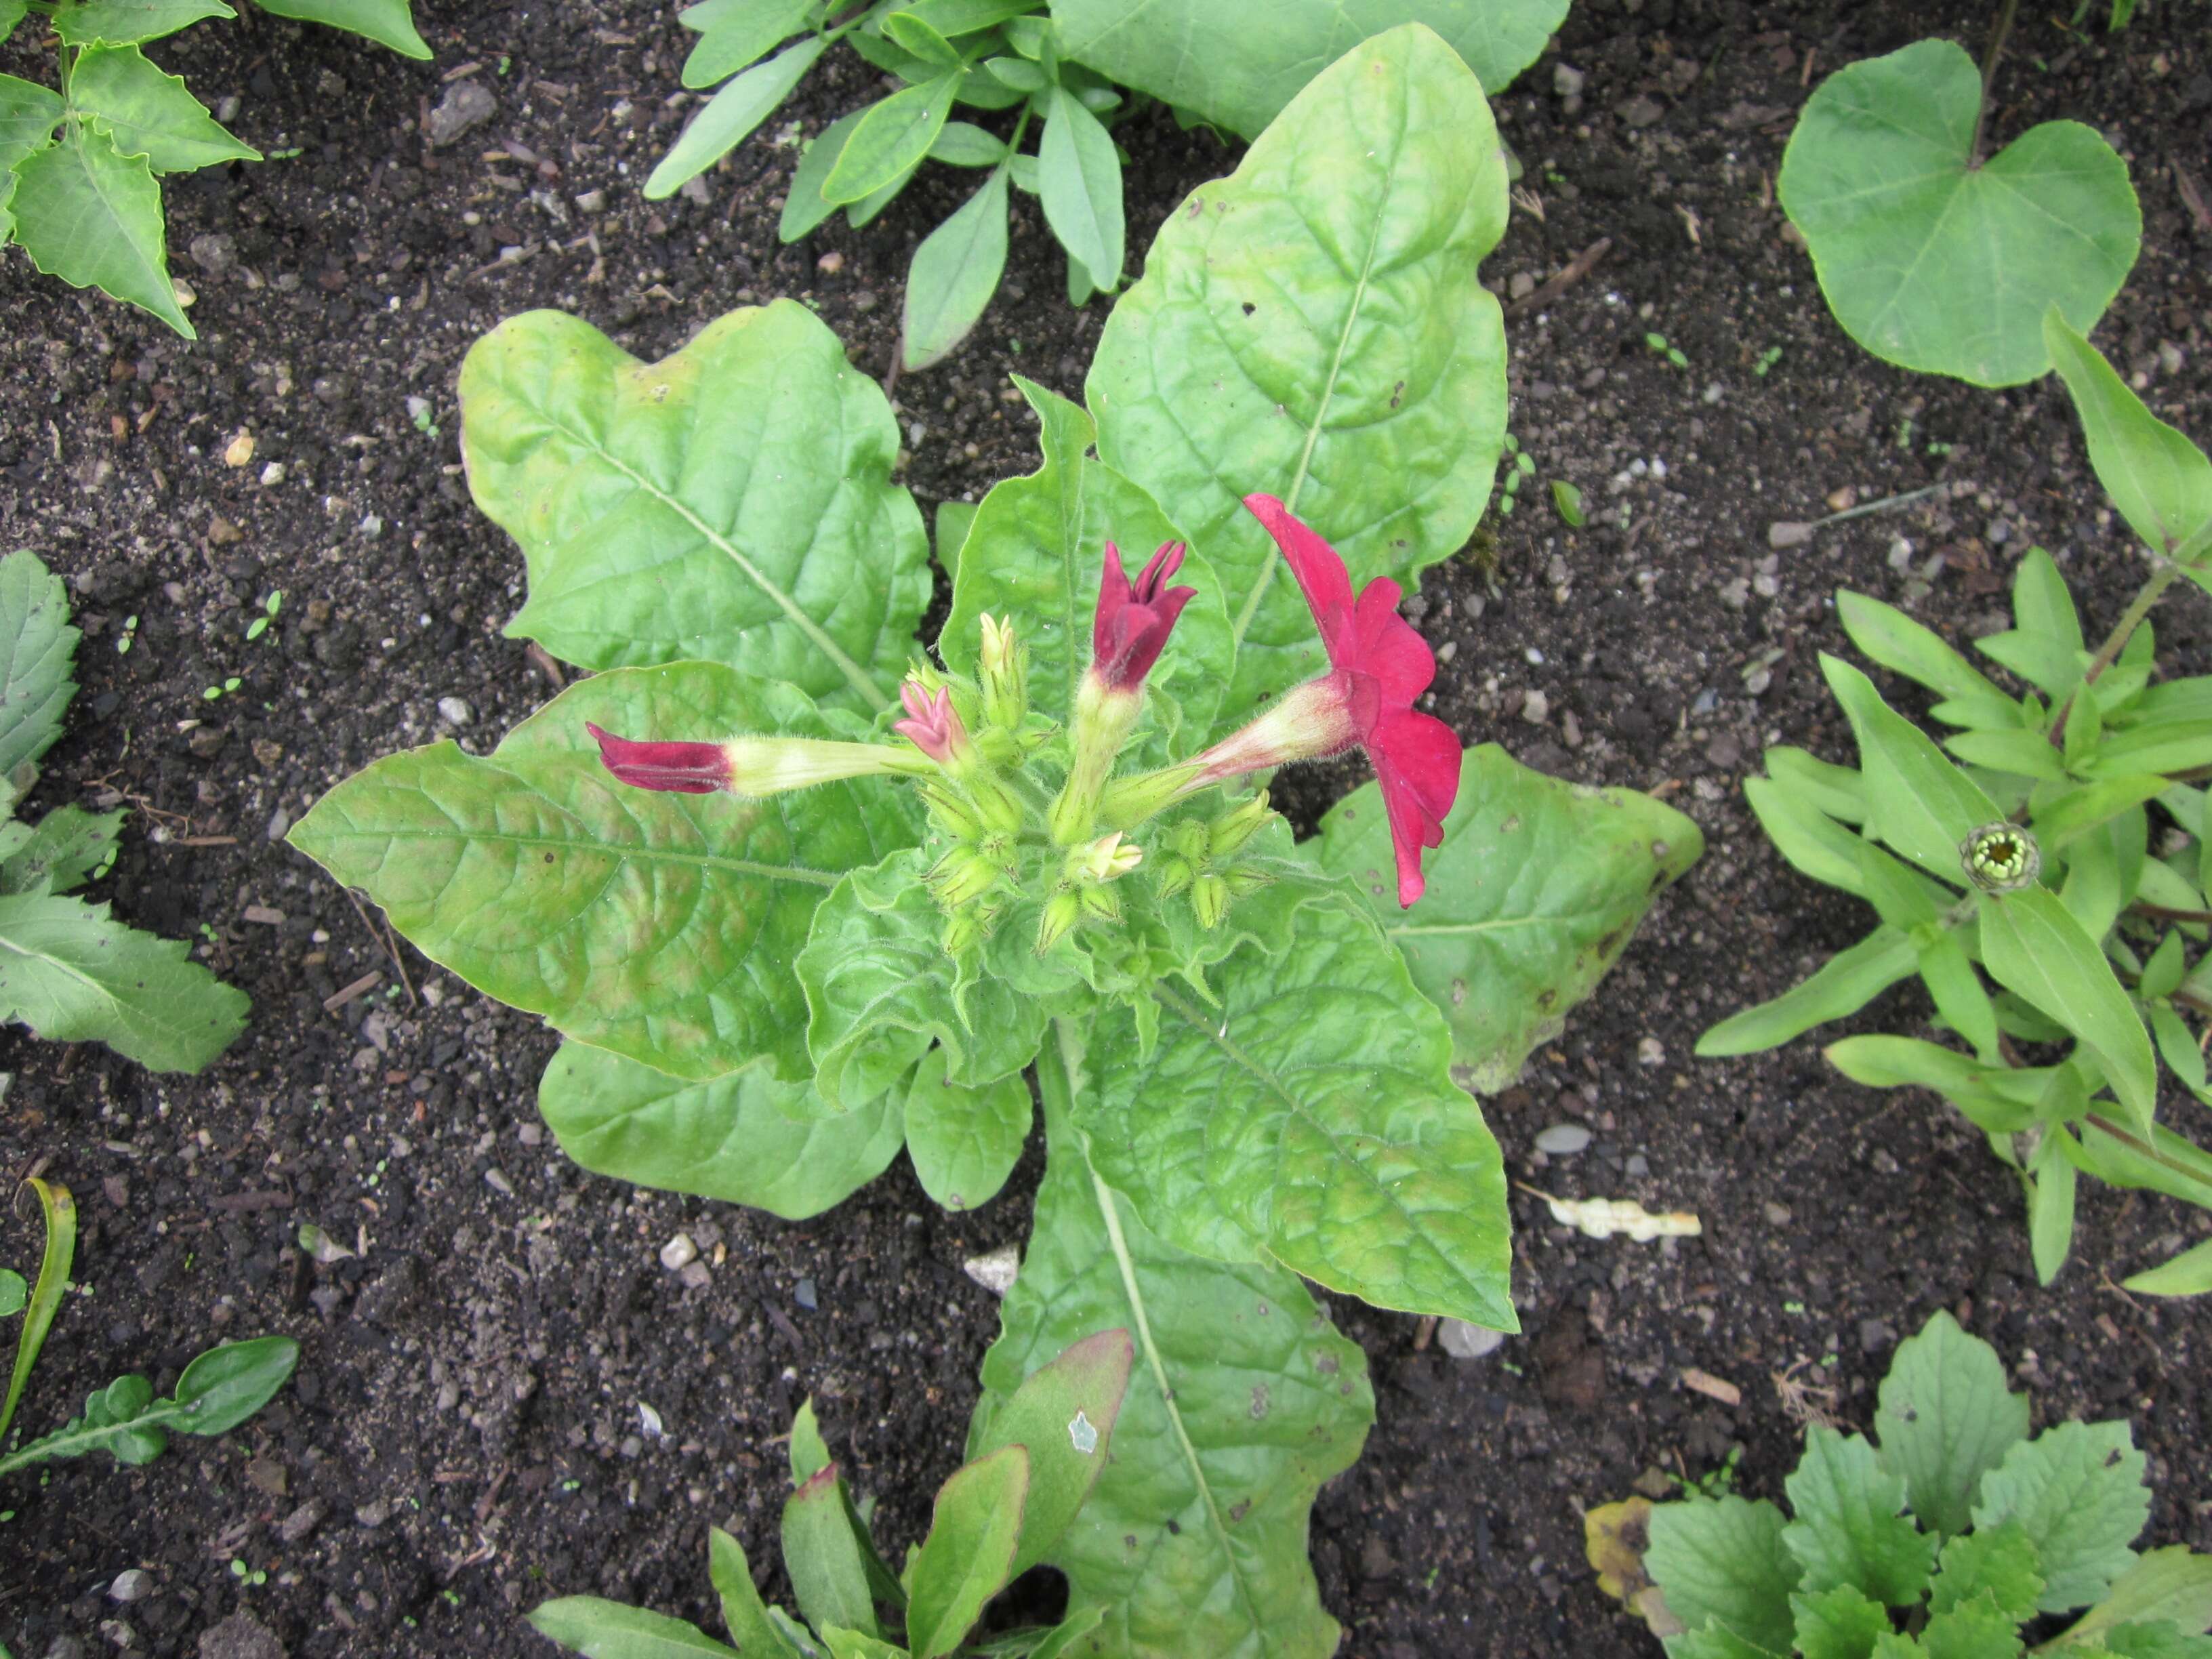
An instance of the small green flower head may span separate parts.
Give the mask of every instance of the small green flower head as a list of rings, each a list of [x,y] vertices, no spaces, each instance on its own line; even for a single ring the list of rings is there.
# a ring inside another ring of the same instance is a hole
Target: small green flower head
[[[2022,827],[2008,823],[1998,823],[1976,829],[1960,843],[1960,854],[1964,870],[1976,886],[1987,892],[2000,893],[2021,890],[2034,883],[2040,870],[2040,850],[2033,835]]]

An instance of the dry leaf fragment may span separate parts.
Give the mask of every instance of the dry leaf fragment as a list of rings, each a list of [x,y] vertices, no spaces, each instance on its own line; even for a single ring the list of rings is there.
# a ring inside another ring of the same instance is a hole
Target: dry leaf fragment
[[[1741,1391],[1736,1385],[1698,1368],[1688,1368],[1682,1372],[1680,1380],[1686,1387],[1711,1397],[1732,1408],[1741,1404]]]
[[[1518,1182],[1522,1189],[1544,1200],[1556,1221],[1600,1240],[1620,1235],[1641,1243],[1662,1237],[1693,1237],[1702,1235],[1702,1220],[1694,1213],[1681,1212],[1653,1214],[1634,1200],[1601,1198],[1563,1200]]]
[[[1638,1497],[1589,1510],[1584,1516],[1586,1556],[1598,1574],[1599,1587],[1643,1618],[1655,1636],[1664,1638],[1682,1632],[1687,1628],[1667,1607],[1660,1591],[1644,1568],[1643,1558],[1649,1541],[1649,1520],[1654,1506],[1650,1499]]]

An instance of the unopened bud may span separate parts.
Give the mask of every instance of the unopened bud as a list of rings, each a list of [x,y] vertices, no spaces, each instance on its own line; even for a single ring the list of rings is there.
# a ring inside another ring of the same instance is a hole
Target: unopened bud
[[[1273,875],[1249,867],[1230,870],[1223,877],[1231,894],[1237,897],[1246,896],[1272,884],[1275,878]]]
[[[1045,902],[1041,917],[1036,950],[1040,955],[1050,949],[1080,920],[1083,908],[1081,899],[1073,891],[1061,891],[1054,895]]]
[[[1154,860],[1152,866],[1157,883],[1158,891],[1163,899],[1173,897],[1190,886],[1197,872],[1189,862],[1171,853]]]
[[[1001,622],[987,613],[981,617],[981,662],[984,717],[991,726],[1011,735],[1019,730],[1027,716],[1029,703],[1026,682],[1029,658],[1028,647],[1018,641],[1010,620]]]
[[[989,765],[995,768],[1007,768],[1018,765],[1028,750],[1019,735],[995,725],[988,725],[974,736],[975,751]]]
[[[1202,927],[1209,931],[1218,927],[1226,917],[1231,896],[1227,882],[1220,876],[1207,874],[1197,878],[1191,889],[1191,901],[1194,915]]]
[[[955,957],[964,956],[979,945],[985,933],[985,920],[975,908],[967,908],[956,913],[947,920],[943,937],[943,948],[947,954]]]
[[[949,908],[957,908],[973,902],[996,885],[1003,873],[1000,866],[975,849],[957,846],[940,861],[931,876],[940,902]]]
[[[1120,921],[1121,915],[1120,902],[1114,890],[1108,886],[1087,884],[1079,889],[1079,897],[1083,910],[1087,915],[1105,921]]]
[[[958,799],[948,790],[932,783],[922,785],[918,791],[935,825],[957,841],[975,842],[982,839],[986,829],[979,815],[966,803]]]
[[[1097,883],[1109,882],[1137,869],[1142,859],[1142,848],[1126,842],[1120,832],[1112,832],[1070,854],[1067,864],[1069,876]]]
[[[1209,850],[1212,860],[1226,860],[1241,849],[1270,817],[1268,793],[1264,789],[1231,811],[1217,817],[1209,827]]]
[[[1203,866],[1211,857],[1211,836],[1207,826],[1197,819],[1187,819],[1176,823],[1169,832],[1168,845],[1176,854],[1194,867]]]
[[[967,781],[970,799],[987,830],[1000,835],[1015,835],[1023,827],[1024,814],[1020,802],[1003,782],[987,775],[978,775]]]

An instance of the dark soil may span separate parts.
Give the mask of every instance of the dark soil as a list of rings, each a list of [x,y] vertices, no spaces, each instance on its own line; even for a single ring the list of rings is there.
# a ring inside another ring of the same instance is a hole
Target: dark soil
[[[0,545],[38,547],[74,586],[83,690],[34,803],[123,800],[138,809],[106,896],[134,923],[188,938],[257,1005],[249,1034],[204,1078],[155,1079],[100,1050],[1,1037],[0,1167],[64,1179],[83,1201],[78,1279],[21,1419],[39,1432],[122,1370],[168,1382],[210,1340],[281,1330],[303,1343],[297,1382],[248,1427],[133,1471],[92,1460],[11,1487],[0,1536],[0,1636],[19,1656],[201,1653],[201,1633],[244,1608],[296,1656],[546,1653],[518,1615],[551,1593],[598,1592],[706,1619],[705,1527],[729,1521],[759,1562],[772,1559],[781,1431],[809,1393],[902,1545],[956,1462],[995,1309],[962,1259],[1024,1234],[1036,1158],[978,1215],[939,1212],[903,1167],[808,1225],[631,1189],[578,1171],[539,1133],[532,1089],[553,1036],[405,952],[400,983],[376,922],[277,838],[321,790],[380,755],[448,732],[483,748],[552,690],[501,625],[521,590],[517,550],[466,501],[452,386],[466,346],[508,313],[559,306],[658,357],[731,306],[792,294],[812,302],[872,374],[889,368],[907,252],[957,199],[957,179],[927,175],[876,224],[780,248],[774,226],[795,149],[750,144],[694,200],[643,203],[636,183],[678,131],[676,8],[644,0],[422,0],[434,66],[269,19],[202,26],[155,52],[275,161],[173,181],[169,234],[203,338],[190,349],[140,315],[0,261]],[[1772,199],[1771,180],[1807,86],[1847,61],[1948,29],[1979,51],[1985,6],[1582,0],[1558,48],[1498,105],[1531,191],[1490,272],[1540,281],[1603,235],[1611,255],[1547,309],[1511,316],[1516,431],[1540,471],[1490,551],[1435,573],[1412,609],[1449,659],[1437,711],[1563,776],[1662,791],[1705,827],[1707,858],[1655,911],[1601,993],[1489,1111],[1516,1177],[1703,1215],[1705,1237],[1667,1246],[1581,1240],[1516,1196],[1524,1337],[1475,1362],[1450,1358],[1411,1319],[1334,1305],[1374,1364],[1380,1418],[1364,1460],[1319,1501],[1313,1554],[1351,1656],[1655,1654],[1583,1566],[1579,1512],[1657,1468],[1709,1471],[1740,1441],[1746,1490],[1778,1497],[1798,1428],[1771,1378],[1791,1372],[1861,1426],[1893,1343],[1941,1305],[1997,1344],[2046,1419],[2124,1415],[2151,1454],[2152,1540],[2212,1548],[2212,1307],[2131,1299],[2115,1282],[2205,1232],[2205,1218],[2156,1199],[2087,1191],[2075,1262],[2050,1291],[2033,1283],[2014,1178],[1933,1101],[1844,1084],[1808,1041],[1748,1061],[1693,1062],[1704,1026],[1786,986],[1869,925],[1859,907],[1789,872],[1757,832],[1737,786],[1771,740],[1850,753],[1816,671],[1838,583],[1897,600],[1954,639],[1990,631],[2019,552],[2048,546],[2101,633],[2139,579],[2054,382],[1996,394],[1885,368],[1839,334]],[[2099,338],[2165,416],[2212,437],[2212,238],[2177,182],[2212,187],[2212,60],[2197,9],[2164,0],[2120,35],[2072,35],[2028,7],[2001,84],[2000,138],[2059,114],[2100,124],[2130,160],[2145,210],[2143,258]],[[1014,369],[1076,394],[1105,307],[1071,313],[1034,204],[1024,199],[1008,288],[961,356],[896,388],[924,510],[1033,465],[1031,423],[1006,388]],[[1133,246],[1229,154],[1155,115],[1129,133]],[[1771,556],[1766,526],[1942,480],[1954,490]],[[420,123],[468,65],[498,110],[454,147],[428,152]],[[2212,605],[2185,589],[2156,618],[2174,672],[2212,670]],[[870,90],[848,60],[787,111],[812,132]],[[712,1284],[686,1290],[657,1257],[679,1228],[705,1245]],[[1589,1125],[1589,1149],[1547,1165],[1533,1138],[1555,1121]],[[1540,487],[1559,477],[1583,489],[1591,527],[1566,531]],[[307,1221],[364,1250],[317,1267],[293,1243]],[[1899,991],[1856,1025],[1914,1030],[1927,1011]],[[36,1224],[19,1209],[0,1225],[0,1257],[27,1262]],[[1735,1408],[1684,1386],[1692,1366],[1741,1389]],[[0,69],[51,78],[22,30]],[[1578,113],[1553,90],[1558,63],[1588,74]],[[2208,1114],[2170,1092],[2164,1115],[2201,1134]],[[386,981],[331,1012],[325,1000],[372,969]],[[132,1566],[152,1592],[125,1606],[106,1593]],[[249,643],[247,623],[281,588],[278,625]]]

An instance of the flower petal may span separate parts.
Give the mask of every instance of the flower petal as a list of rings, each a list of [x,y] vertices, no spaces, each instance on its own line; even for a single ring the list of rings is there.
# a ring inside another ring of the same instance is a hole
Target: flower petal
[[[694,793],[710,793],[730,787],[732,764],[726,745],[714,743],[636,741],[616,736],[588,722],[586,728],[599,745],[603,763],[618,781],[634,787],[657,791]]]
[[[1311,610],[1334,666],[1349,666],[1356,650],[1352,587],[1343,561],[1324,538],[1293,516],[1278,498],[1257,492],[1243,498],[1243,503],[1277,543]]]
[[[1396,581],[1379,577],[1369,584],[1357,601],[1355,617],[1357,667],[1376,680],[1385,707],[1407,708],[1432,683],[1435,674],[1435,656],[1424,637],[1396,612],[1402,593]]]
[[[1421,867],[1421,850],[1443,843],[1443,823],[1457,797],[1463,755],[1458,737],[1444,722],[1429,715],[1407,711],[1387,715],[1364,744],[1376,773],[1390,828],[1398,870],[1400,905],[1409,908],[1425,890]]]

